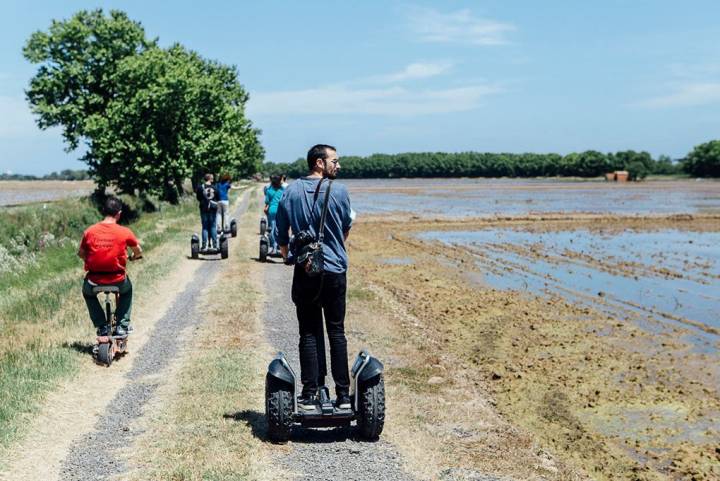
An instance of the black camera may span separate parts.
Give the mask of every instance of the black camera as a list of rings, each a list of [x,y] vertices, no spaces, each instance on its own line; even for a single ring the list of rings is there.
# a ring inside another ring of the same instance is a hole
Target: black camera
[[[304,247],[314,242],[315,238],[313,234],[309,231],[303,230],[294,235],[290,241],[290,246],[292,251],[298,252]]]

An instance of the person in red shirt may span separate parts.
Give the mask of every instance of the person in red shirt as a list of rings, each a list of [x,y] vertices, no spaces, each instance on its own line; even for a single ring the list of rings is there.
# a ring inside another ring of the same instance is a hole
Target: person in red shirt
[[[122,211],[122,203],[117,197],[109,196],[103,207],[104,219],[85,230],[77,255],[84,260],[84,267],[87,272],[83,284],[82,292],[92,321],[97,330],[98,337],[110,334],[103,309],[96,295],[92,291],[93,287],[99,285],[112,285],[120,287],[116,314],[118,318],[115,335],[126,335],[129,329],[132,299],[132,285],[125,271],[128,247],[133,251],[130,260],[141,258],[142,250],[138,241],[133,232],[128,228],[118,224]]]

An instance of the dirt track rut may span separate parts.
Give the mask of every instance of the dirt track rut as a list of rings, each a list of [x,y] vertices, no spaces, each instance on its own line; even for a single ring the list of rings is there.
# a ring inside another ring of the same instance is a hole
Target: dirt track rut
[[[110,403],[92,431],[73,444],[61,467],[60,478],[64,480],[87,481],[110,479],[127,471],[126,458],[122,448],[130,445],[141,432],[134,422],[143,415],[144,408],[161,385],[170,381],[163,374],[180,349],[191,340],[191,328],[203,322],[203,315],[197,308],[203,290],[212,283],[225,263],[218,261],[207,261],[195,272],[193,280],[175,299],[170,308],[158,322],[148,341],[133,357],[131,370],[126,374],[127,383]],[[234,216],[239,217],[247,207],[249,195],[245,194]]]

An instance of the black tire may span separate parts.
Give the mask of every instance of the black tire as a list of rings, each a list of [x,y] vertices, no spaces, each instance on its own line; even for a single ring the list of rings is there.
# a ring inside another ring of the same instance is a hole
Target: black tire
[[[361,386],[361,390],[358,397],[358,427],[361,437],[368,440],[377,440],[383,430],[385,418],[385,395],[384,380],[381,374]]]
[[[112,343],[102,343],[98,345],[98,350],[97,357],[99,362],[109,367],[112,363],[113,359],[112,350]]]
[[[261,238],[259,249],[259,259],[261,262],[265,262],[267,258],[268,252],[268,244],[262,239]]]
[[[198,259],[199,255],[199,244],[195,242],[191,242],[191,258],[194,259]]]
[[[264,218],[262,218],[260,222],[260,235],[264,235],[267,229],[267,220]]]
[[[230,223],[230,231],[231,235],[233,238],[237,237],[237,224],[235,220],[236,219],[232,219]]]
[[[266,417],[268,429],[268,437],[271,441],[283,443],[288,441],[291,433],[293,409],[293,395],[288,385],[268,376],[266,379]]]
[[[223,259],[227,259],[229,255],[229,249],[228,245],[229,243],[227,239],[228,238],[223,238],[220,243],[220,250],[221,258]]]

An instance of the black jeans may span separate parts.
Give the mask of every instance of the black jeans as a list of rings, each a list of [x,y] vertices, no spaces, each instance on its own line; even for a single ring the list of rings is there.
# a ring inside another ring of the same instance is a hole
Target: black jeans
[[[327,372],[323,325],[323,313],[330,345],[331,367],[333,379],[336,385],[337,396],[349,394],[350,384],[347,355],[347,342],[344,330],[344,322],[346,306],[346,274],[327,273],[317,277],[308,277],[302,267],[295,266],[292,290],[292,298],[296,306],[300,338],[299,344],[302,390],[303,395],[315,393],[317,388],[324,385]]]

